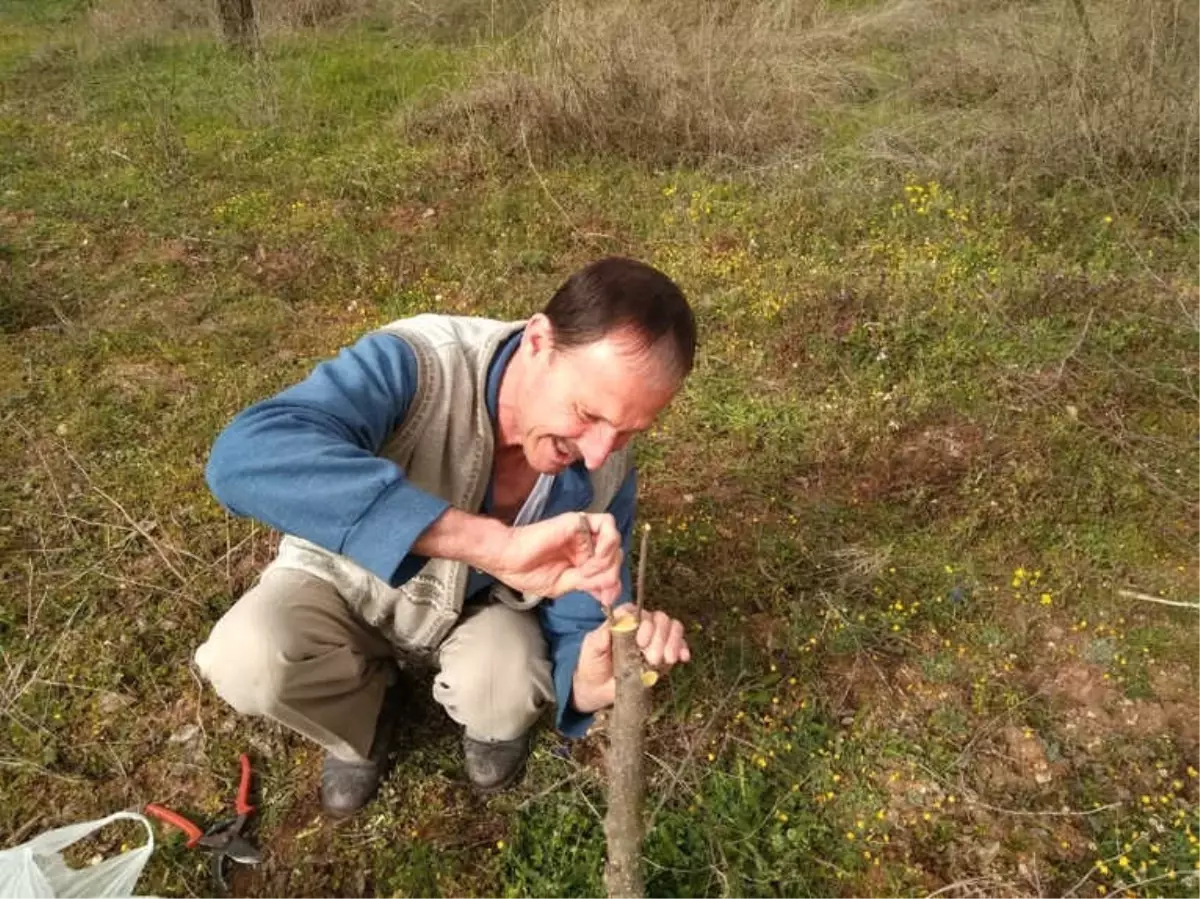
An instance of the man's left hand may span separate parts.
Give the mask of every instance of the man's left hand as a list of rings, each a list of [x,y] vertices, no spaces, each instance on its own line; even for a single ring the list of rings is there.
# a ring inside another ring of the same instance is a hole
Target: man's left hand
[[[615,699],[615,683],[612,653],[611,624],[607,621],[588,634],[584,639],[572,684],[572,703],[577,710],[586,714],[611,705]],[[690,662],[690,650],[686,642],[682,623],[661,612],[644,610],[635,638],[648,667],[655,669],[661,675],[667,673],[675,664]],[[614,609],[614,617],[619,618],[638,614],[634,606],[626,604]]]

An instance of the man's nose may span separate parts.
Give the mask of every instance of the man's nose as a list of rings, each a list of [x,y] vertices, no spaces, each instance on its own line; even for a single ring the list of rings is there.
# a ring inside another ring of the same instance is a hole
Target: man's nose
[[[576,442],[588,470],[593,471],[601,467],[614,448],[618,435],[616,429],[605,423],[598,423],[589,428]]]

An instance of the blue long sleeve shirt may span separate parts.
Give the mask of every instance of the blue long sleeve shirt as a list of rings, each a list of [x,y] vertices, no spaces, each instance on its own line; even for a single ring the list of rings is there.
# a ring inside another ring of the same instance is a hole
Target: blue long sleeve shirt
[[[363,338],[331,360],[321,363],[306,380],[241,412],[216,439],[206,470],[209,486],[220,502],[234,514],[252,517],[280,531],[297,536],[348,557],[394,587],[405,583],[428,561],[411,550],[415,541],[451,504],[409,483],[402,468],[377,454],[406,415],[417,385],[417,360],[410,346],[397,335],[376,332]],[[538,613],[550,650],[557,708],[556,727],[569,737],[585,734],[593,716],[578,713],[570,704],[571,686],[584,636],[604,621],[601,605],[589,594],[578,591],[539,604]],[[586,509],[592,500],[591,483],[581,462],[557,475],[541,517]],[[608,507],[622,535],[628,560],[636,498],[636,475],[632,470]],[[501,377],[520,341],[520,331],[500,346],[490,365],[486,389],[487,408],[494,427]],[[494,578],[473,569],[468,584],[468,597],[490,586]],[[627,561],[622,567],[623,603],[632,595]],[[490,482],[483,509],[463,511],[489,513],[492,491]]]

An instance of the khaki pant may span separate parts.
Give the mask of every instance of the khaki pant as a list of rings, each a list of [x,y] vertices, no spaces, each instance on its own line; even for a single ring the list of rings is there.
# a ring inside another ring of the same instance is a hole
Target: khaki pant
[[[379,631],[357,618],[331,584],[302,571],[274,567],[216,623],[207,641],[196,650],[195,662],[220,696],[241,713],[266,716],[311,739],[341,759],[352,760],[368,757],[384,693],[395,674],[395,650]],[[500,603],[472,604],[437,652],[438,669],[432,695],[474,740],[510,740],[527,731],[555,698],[548,655],[536,612],[518,612]]]

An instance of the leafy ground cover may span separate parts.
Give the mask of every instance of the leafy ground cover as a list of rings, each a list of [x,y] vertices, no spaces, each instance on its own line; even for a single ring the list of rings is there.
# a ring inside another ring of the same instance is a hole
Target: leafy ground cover
[[[317,812],[317,751],[276,728],[236,718],[190,671],[190,652],[271,555],[273,534],[224,514],[204,489],[201,470],[211,438],[240,407],[289,383],[369,327],[426,309],[514,318],[534,311],[573,267],[604,252],[638,255],[670,272],[694,300],[704,337],[696,371],[679,401],[640,445],[642,519],[654,525],[649,596],[688,623],[696,661],[661,684],[650,736],[652,824],[646,848],[650,892],[665,895],[1194,895],[1197,888],[1197,449],[1195,156],[1180,150],[1180,170],[1156,168],[1160,150],[1088,163],[1088,178],[947,163],[958,134],[912,134],[913,153],[880,142],[904,123],[985,107],[991,72],[961,70],[957,93],[910,81],[931,50],[885,22],[919,22],[948,41],[935,4],[830,4],[814,34],[841,35],[858,66],[854,91],[823,93],[792,153],[728,143],[713,158],[623,153],[621,140],[598,132],[575,148],[553,129],[516,142],[496,139],[479,79],[539,32],[528,8],[454,41],[451,14],[407,30],[369,15],[314,27],[276,27],[257,65],[228,55],[197,23],[113,32],[116,5],[0,3],[0,574],[1,844],[49,827],[156,800],[204,817],[220,814],[245,749],[260,773],[263,866],[235,876],[237,894],[577,895],[601,892],[602,735],[573,744],[541,731],[527,778],[514,792],[483,800],[465,786],[454,732],[417,674],[395,768],[379,800],[357,819],[335,826]],[[204,861],[171,835],[155,855],[141,889],[164,896],[210,893]],[[1078,28],[1028,3],[1030,29]]]

